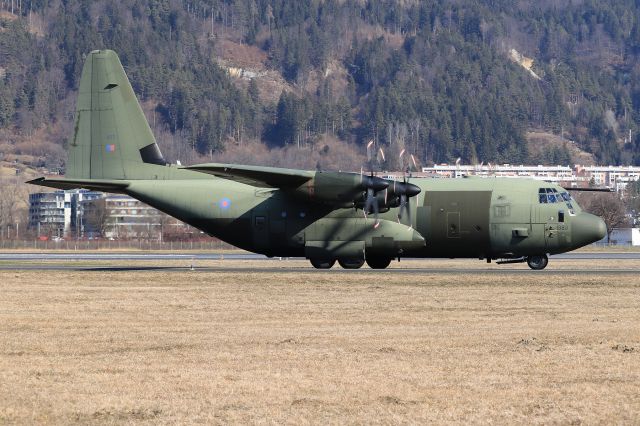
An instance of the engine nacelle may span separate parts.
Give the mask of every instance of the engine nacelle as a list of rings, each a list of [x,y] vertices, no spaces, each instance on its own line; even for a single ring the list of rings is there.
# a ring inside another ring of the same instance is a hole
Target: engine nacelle
[[[390,182],[382,178],[354,173],[340,172],[317,172],[314,177],[293,191],[294,196],[340,208],[346,208],[353,207],[366,199],[368,189],[372,189],[377,195],[389,186]]]

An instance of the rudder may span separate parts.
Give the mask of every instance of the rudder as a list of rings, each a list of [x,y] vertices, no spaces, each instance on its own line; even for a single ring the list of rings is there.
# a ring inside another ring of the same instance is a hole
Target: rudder
[[[66,170],[66,176],[71,178],[86,179],[143,179],[151,177],[157,168],[166,164],[124,70],[116,53],[110,50],[91,51],[86,59],[81,76],[73,135],[69,143],[69,157]]]

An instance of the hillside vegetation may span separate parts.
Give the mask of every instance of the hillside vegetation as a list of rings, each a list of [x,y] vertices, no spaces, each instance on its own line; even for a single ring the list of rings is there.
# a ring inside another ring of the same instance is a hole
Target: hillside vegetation
[[[53,168],[65,166],[64,140],[72,128],[74,104],[84,55],[91,50],[109,48],[118,52],[164,152],[170,160],[192,161],[242,158],[245,162],[358,169],[368,140],[392,153],[382,167],[397,167],[397,152],[406,147],[422,163],[454,161],[459,157],[465,162],[527,162],[567,164],[576,158],[577,147],[599,163],[640,164],[640,9],[633,0],[516,1],[506,0],[441,1],[437,2],[386,0],[122,0],[116,3],[103,0],[35,0],[0,2],[0,155]],[[549,149],[534,149],[538,139],[528,140],[530,135],[550,134]]]

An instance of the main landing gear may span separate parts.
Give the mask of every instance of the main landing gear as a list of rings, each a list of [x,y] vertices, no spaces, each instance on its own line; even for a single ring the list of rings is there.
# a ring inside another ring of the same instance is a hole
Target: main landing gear
[[[336,260],[334,259],[314,258],[310,258],[309,260],[314,268],[319,269],[330,269],[334,265]]]
[[[369,266],[370,268],[375,269],[384,269],[388,267],[391,262],[392,259],[388,257],[380,257],[371,256],[367,257],[366,262]]]
[[[367,257],[366,262],[369,267],[373,269],[384,269],[388,267],[392,259],[387,257]],[[347,269],[360,269],[364,264],[366,260],[355,258],[339,258],[337,261],[342,268]],[[310,263],[317,269],[329,269],[333,267],[336,261],[336,259],[316,258],[310,258]]]
[[[358,269],[362,267],[365,261],[362,259],[354,258],[356,259],[349,259],[341,258],[343,259],[338,259],[338,262],[341,267],[345,269]]]

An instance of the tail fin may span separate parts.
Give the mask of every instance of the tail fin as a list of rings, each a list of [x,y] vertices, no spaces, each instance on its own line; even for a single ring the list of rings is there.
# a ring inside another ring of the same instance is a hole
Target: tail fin
[[[91,51],[86,59],[81,76],[73,135],[69,143],[69,157],[66,170],[66,177],[78,179],[148,179],[158,170],[158,166],[166,164],[118,57],[115,52],[109,50]]]

